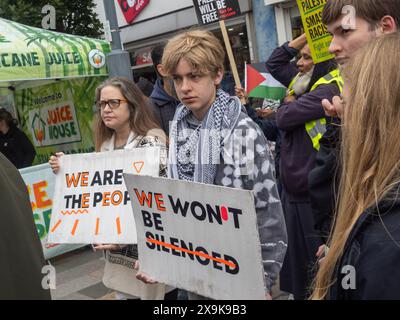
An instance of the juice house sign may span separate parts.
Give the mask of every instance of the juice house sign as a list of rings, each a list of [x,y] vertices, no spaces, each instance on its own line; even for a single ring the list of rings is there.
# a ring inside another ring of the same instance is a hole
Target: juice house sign
[[[34,143],[36,147],[41,147],[76,142],[81,140],[80,132],[72,96],[70,89],[65,89],[64,92],[59,91],[47,96],[39,96],[33,99],[33,105],[37,107],[29,111],[29,124],[30,125]]]

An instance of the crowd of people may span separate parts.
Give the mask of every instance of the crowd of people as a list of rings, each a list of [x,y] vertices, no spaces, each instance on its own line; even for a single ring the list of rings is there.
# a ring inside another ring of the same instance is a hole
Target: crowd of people
[[[287,94],[272,119],[259,111],[255,112],[250,102],[243,106],[239,98],[247,98],[244,89],[238,86],[234,97],[219,89],[224,73],[224,50],[218,39],[210,32],[198,30],[186,31],[170,39],[165,46],[155,48],[152,56],[157,75],[157,81],[148,100],[134,82],[121,78],[111,78],[96,89],[97,114],[93,124],[96,152],[157,146],[161,147],[160,176],[176,179],[253,191],[264,273],[265,297],[272,300],[271,289],[276,283],[295,300],[314,299],[400,299],[399,274],[396,269],[400,256],[400,205],[398,200],[400,183],[400,157],[396,133],[400,122],[400,78],[397,67],[400,50],[400,7],[397,0],[327,0],[323,13],[323,20],[333,37],[329,50],[336,58],[314,65],[305,35],[279,46],[266,62],[267,70],[287,88]],[[250,171],[239,158],[227,162],[223,153],[223,144],[236,143],[233,131],[243,131],[256,152],[242,150],[254,165]],[[29,200],[11,165],[1,156],[3,180],[12,180],[7,187],[18,189],[22,200],[13,202],[9,210],[26,211]],[[11,297],[48,298],[38,280],[28,282],[31,288],[27,291],[9,276]],[[139,262],[137,245],[95,244],[94,249],[129,254]],[[206,299],[196,294],[175,289],[165,294],[164,299]],[[348,4],[355,8],[356,16],[352,25],[345,24],[342,8]],[[61,152],[50,158],[49,162],[55,174],[59,169]],[[38,267],[43,262],[43,256],[36,247],[30,254]],[[156,282],[147,275],[134,271],[138,280],[150,285]],[[276,152],[274,157],[267,140],[276,140]],[[11,121],[3,120],[0,112],[0,129],[3,133],[4,122],[12,129]],[[23,236],[34,233],[32,225],[28,224]],[[2,258],[0,270],[4,270],[5,262]],[[1,279],[11,273],[0,272]],[[211,164],[208,157],[220,160]]]

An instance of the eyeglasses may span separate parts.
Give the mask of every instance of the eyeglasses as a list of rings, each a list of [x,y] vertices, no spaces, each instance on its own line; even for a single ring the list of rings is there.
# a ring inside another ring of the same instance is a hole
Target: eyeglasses
[[[127,102],[129,101],[118,99],[111,99],[109,100],[97,101],[96,103],[96,107],[100,110],[104,110],[107,104],[112,110],[113,110],[119,107],[122,101],[123,102]]]

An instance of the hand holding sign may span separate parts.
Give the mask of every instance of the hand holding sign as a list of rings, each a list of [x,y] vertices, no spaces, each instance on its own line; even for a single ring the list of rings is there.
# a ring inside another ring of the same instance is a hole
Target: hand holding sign
[[[322,12],[326,3],[326,0],[317,1],[301,0],[297,0],[297,2],[300,12],[303,24],[307,37],[308,44],[309,44],[311,53],[315,64],[331,59],[335,56],[329,52],[329,47],[332,40],[332,36],[328,33],[326,25],[322,21]]]
[[[141,148],[139,149],[114,151],[114,152],[71,155],[66,155],[57,159],[61,163],[59,173],[56,178],[56,185],[54,199],[54,208],[50,228],[49,243],[88,243],[117,244],[136,244],[136,231],[135,222],[131,213],[130,204],[130,198],[123,180],[123,173],[144,174],[158,177],[159,171],[160,148]]]
[[[141,269],[138,278],[148,284],[156,281],[187,290],[191,292],[216,299],[265,299],[262,259],[253,196],[252,192],[190,182],[140,176],[128,175],[123,176],[132,200],[132,205],[138,232],[138,246]]]

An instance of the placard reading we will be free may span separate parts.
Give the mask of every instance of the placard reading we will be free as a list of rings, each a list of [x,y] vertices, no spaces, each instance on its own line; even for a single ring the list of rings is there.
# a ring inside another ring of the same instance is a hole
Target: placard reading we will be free
[[[241,14],[240,8],[238,0],[193,0],[194,5],[199,24],[204,25],[222,20],[224,20],[235,17]]]
[[[136,226],[131,208],[130,198],[123,179],[123,172],[138,175],[158,176],[159,170],[160,148],[155,148],[139,148],[131,150],[121,150],[112,152],[66,155],[60,158],[61,169],[57,175],[48,243],[80,243],[84,244],[99,243],[132,244],[137,242]]]

